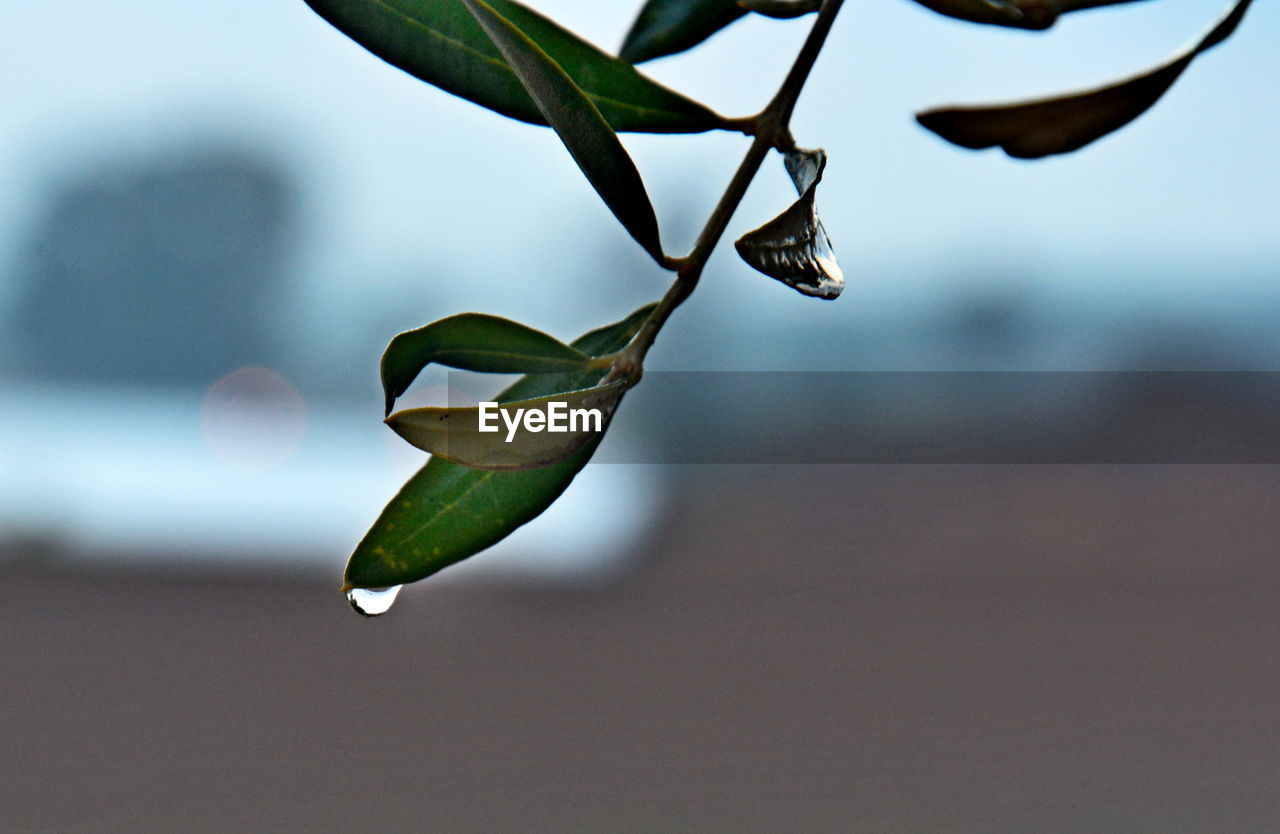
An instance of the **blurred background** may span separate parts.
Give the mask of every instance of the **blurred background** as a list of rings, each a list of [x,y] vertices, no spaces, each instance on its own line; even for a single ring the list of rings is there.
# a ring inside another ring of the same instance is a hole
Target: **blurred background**
[[[591,464],[556,507],[493,550],[406,592],[390,616],[362,622],[335,590],[346,555],[422,457],[381,426],[377,358],[394,333],[465,309],[510,316],[569,340],[661,296],[667,279],[621,231],[550,132],[500,118],[383,65],[294,0],[5,2],[0,36],[0,568],[6,576],[4,734],[9,747],[0,811],[13,830],[328,830],[356,825],[404,830],[548,830],[1269,831],[1280,811],[1277,520],[1280,473],[1273,465],[789,465],[785,443],[767,465]],[[742,265],[725,244],[650,356],[654,371],[1280,371],[1280,174],[1279,11],[1258,3],[1233,39],[1200,59],[1147,116],[1079,153],[1032,163],[952,148],[914,124],[914,111],[938,104],[1010,100],[1087,87],[1149,67],[1204,29],[1220,11],[1218,2],[1142,3],[1066,16],[1049,34],[1008,31],[953,22],[906,0],[881,0],[844,9],[792,121],[796,139],[831,156],[818,202],[849,284],[836,304],[808,300]],[[645,64],[645,72],[730,116],[753,114],[771,95],[803,39],[806,23],[743,19],[692,52]],[[627,136],[673,251],[688,248],[746,147],[743,136]],[[776,392],[743,390],[735,401],[683,409],[654,373],[619,416],[614,460],[646,461],[651,444],[689,442],[731,423],[736,436],[777,440]],[[632,5],[542,0],[535,6],[605,48],[617,48],[636,10]],[[775,216],[794,196],[777,159],[766,164],[728,231],[733,238]],[[1024,424],[1053,423],[1040,404],[990,401],[968,416],[995,436],[1025,406]],[[439,402],[447,377],[425,375],[409,403]],[[945,400],[915,417],[914,432],[955,419]],[[1059,417],[1106,407],[1092,398],[1061,404]],[[814,431],[842,431],[830,408]]]

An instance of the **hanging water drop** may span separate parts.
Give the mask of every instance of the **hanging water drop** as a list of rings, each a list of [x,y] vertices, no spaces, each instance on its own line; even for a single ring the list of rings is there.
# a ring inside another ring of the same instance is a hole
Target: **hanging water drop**
[[[353,609],[358,613],[367,617],[374,617],[384,614],[391,608],[403,586],[398,585],[393,587],[376,589],[364,588],[354,588],[346,591],[346,598]]]

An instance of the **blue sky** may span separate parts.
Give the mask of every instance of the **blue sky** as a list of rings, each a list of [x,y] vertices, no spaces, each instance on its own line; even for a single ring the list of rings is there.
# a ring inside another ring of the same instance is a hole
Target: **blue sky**
[[[118,0],[114,2],[9,0],[0,39],[5,120],[0,121],[0,266],[6,262],[43,186],[74,168],[216,136],[263,147],[293,167],[306,197],[305,298],[299,316],[320,318],[364,299],[429,294],[441,314],[465,307],[515,314],[568,335],[594,323],[581,309],[622,312],[659,294],[666,276],[649,266],[599,203],[550,132],[511,122],[422,84],[374,59],[325,24],[298,0]],[[1145,275],[1117,287],[1116,264],[1227,266],[1217,280],[1244,303],[1257,288],[1233,287],[1231,264],[1276,264],[1280,259],[1274,204],[1280,185],[1279,11],[1270,3],[1257,4],[1234,39],[1201,59],[1158,106],[1135,125],[1076,155],[1031,163],[951,148],[913,125],[912,111],[936,104],[1017,98],[1087,86],[1148,67],[1197,34],[1223,10],[1216,0],[1141,3],[1066,17],[1048,34],[967,25],[934,15],[907,0],[848,3],[802,100],[793,125],[801,144],[826,146],[832,158],[819,203],[851,285],[840,304],[820,305],[790,296],[722,251],[704,293],[731,294],[744,315],[796,317],[838,326],[916,303],[976,269],[1001,263],[1031,282],[1063,282],[1117,297],[1164,292]],[[692,53],[650,63],[651,74],[729,114],[747,114],[766,100],[804,35],[805,23],[747,19]],[[744,148],[742,136],[628,137],[673,245],[687,244]],[[634,11],[629,5],[553,0],[534,5],[603,46],[617,45]],[[775,214],[789,196],[780,164],[759,179],[729,231],[736,236]],[[1168,273],[1168,293],[1198,292],[1191,276]]]

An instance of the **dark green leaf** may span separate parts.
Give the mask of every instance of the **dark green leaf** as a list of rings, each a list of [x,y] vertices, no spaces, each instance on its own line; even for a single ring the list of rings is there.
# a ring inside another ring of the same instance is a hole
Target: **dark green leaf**
[[[1129,123],[1150,108],[1178,78],[1197,56],[1220,43],[1232,34],[1245,14],[1251,0],[1241,0],[1196,44],[1180,52],[1159,67],[1138,76],[1094,90],[1046,99],[1008,105],[940,108],[917,114],[918,123],[952,143],[975,150],[1000,145],[1011,157],[1034,158],[1074,151]]]
[[[647,0],[622,45],[620,55],[624,60],[637,63],[686,50],[698,44],[745,14],[745,10],[738,6],[736,0]]]
[[[431,408],[408,409],[391,415],[386,422],[397,434],[416,447],[452,462],[479,469],[502,471],[533,469],[561,461],[601,436],[628,386],[620,381],[604,385],[503,404],[489,412],[489,431],[481,431],[479,407]],[[579,419],[569,421],[575,410],[594,410],[599,412],[599,420]],[[524,419],[530,412],[541,416],[537,430],[526,430]],[[552,418],[564,429],[550,432]],[[561,407],[557,418],[552,405]]]
[[[469,468],[434,457],[395,495],[356,549],[347,566],[343,580],[347,589],[388,587],[421,579],[495,544],[545,510],[561,494],[593,454],[599,442],[593,442],[560,463],[537,469],[509,472],[486,471]],[[508,402],[593,386],[601,380],[603,369],[522,377],[495,399]],[[622,321],[587,334],[573,343],[573,347],[589,355],[604,355],[620,349],[628,343],[655,308],[650,304]]]
[[[738,5],[745,10],[777,19],[791,19],[819,11],[821,4],[821,0],[738,0]]]
[[[588,97],[554,61],[515,26],[482,0],[463,0],[492,40],[599,195],[631,235],[656,261],[663,261],[657,221],[642,180],[634,164],[614,132]]]
[[[460,0],[304,0],[324,19],[380,58],[422,80],[502,114],[530,123],[545,124],[544,118],[501,55]],[[531,9],[511,0],[494,0],[490,5],[538,44],[584,90],[615,130],[664,133],[701,132],[722,126],[722,119],[705,107],[646,78],[626,62],[605,53]]]
[[[396,398],[403,394],[422,370],[432,362],[466,370],[491,373],[536,373],[577,369],[588,361],[588,357],[545,333],[507,319],[482,314],[468,313],[453,316],[398,335],[389,344],[381,359],[381,376],[385,397],[385,413],[390,414]]]
[[[966,21],[1035,30],[1050,28],[1061,14],[1086,9],[1132,2],[1137,0],[915,0],[920,4],[938,13]]]

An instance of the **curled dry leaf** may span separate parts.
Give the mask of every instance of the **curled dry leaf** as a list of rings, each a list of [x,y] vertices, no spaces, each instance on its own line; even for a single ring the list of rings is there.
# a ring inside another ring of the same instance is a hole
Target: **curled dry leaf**
[[[1206,35],[1159,66],[1143,74],[1103,87],[1079,93],[1008,105],[937,108],[916,115],[920,124],[950,142],[970,149],[982,149],[998,145],[1013,157],[1030,159],[1074,151],[1126,125],[1151,107],[1199,55],[1222,42],[1233,33],[1250,5],[1251,0],[1240,0]]]
[[[391,415],[386,422],[397,434],[416,447],[450,461],[476,469],[500,471],[532,469],[560,462],[601,437],[628,385],[620,381],[605,385],[489,407],[483,411],[477,407],[407,409]],[[495,430],[481,431],[481,418],[487,415],[486,426]],[[552,419],[563,427],[564,431],[551,431]]]
[[[824,149],[809,149],[796,148],[784,154],[784,166],[796,189],[798,194],[802,196],[816,186],[820,181],[825,168],[827,158]]]
[[[829,238],[817,214],[815,203],[816,188],[821,179],[826,163],[826,154],[822,149],[810,150],[797,148],[785,154],[784,162],[800,198],[779,216],[739,239],[735,246],[742,259],[757,270],[790,286],[803,294],[829,300],[837,298],[845,286],[843,274],[835,258]]]

